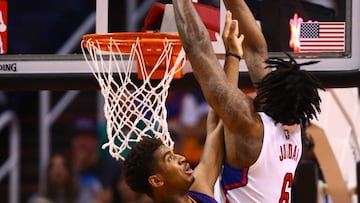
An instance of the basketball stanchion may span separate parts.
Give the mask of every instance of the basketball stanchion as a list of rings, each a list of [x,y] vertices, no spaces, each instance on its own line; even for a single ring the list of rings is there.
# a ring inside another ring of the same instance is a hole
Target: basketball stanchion
[[[100,87],[105,101],[104,106],[104,114],[107,121],[106,130],[108,139],[107,143],[103,144],[103,149],[108,148],[110,155],[117,159],[125,159],[128,150],[145,136],[156,137],[161,138],[166,146],[173,147],[174,143],[168,131],[167,118],[167,110],[165,105],[171,81],[182,77],[182,70],[186,62],[185,53],[182,47],[180,39],[177,34],[132,32],[123,32],[121,33],[92,34],[84,35],[81,45],[84,57],[97,81]],[[131,76],[136,71],[141,84],[135,84]]]

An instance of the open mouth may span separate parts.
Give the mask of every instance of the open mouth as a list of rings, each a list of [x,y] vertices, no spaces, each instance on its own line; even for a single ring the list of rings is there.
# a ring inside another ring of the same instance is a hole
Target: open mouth
[[[191,175],[193,173],[193,169],[190,168],[190,164],[188,163],[186,163],[185,168],[185,173],[189,175]]]

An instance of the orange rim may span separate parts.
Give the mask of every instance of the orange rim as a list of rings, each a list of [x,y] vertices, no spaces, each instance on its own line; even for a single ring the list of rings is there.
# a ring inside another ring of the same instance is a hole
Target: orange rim
[[[87,34],[83,36],[83,46],[87,48],[91,48],[88,43],[89,42],[95,43],[96,47],[104,51],[108,51],[110,50],[109,46],[111,42],[113,46],[117,46],[124,50],[130,50],[132,45],[139,39],[142,47],[149,46],[157,45],[158,44],[162,44],[165,38],[169,42],[173,43],[174,46],[181,46],[180,38],[178,34],[162,33],[137,32],[136,32],[117,32],[113,33],[93,34]]]

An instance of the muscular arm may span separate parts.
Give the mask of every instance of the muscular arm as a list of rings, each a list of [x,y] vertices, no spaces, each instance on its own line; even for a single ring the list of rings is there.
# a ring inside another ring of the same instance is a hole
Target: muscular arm
[[[228,128],[246,131],[246,128],[241,128],[238,124],[244,124],[244,125],[253,122],[254,118],[254,112],[251,103],[245,94],[241,91],[228,80],[214,52],[210,39],[209,34],[190,0],[173,0],[174,10],[176,22],[183,46],[187,54],[187,57],[191,64],[194,75],[199,83],[207,101],[217,114],[221,118]]]
[[[211,108],[208,113],[207,122],[207,135],[204,147],[199,163],[195,169],[194,172],[195,181],[194,182],[190,189],[194,191],[201,192],[213,197],[213,191],[216,180],[221,171],[224,155],[224,126],[222,122],[216,114]]]
[[[208,133],[202,156],[199,163],[194,172],[195,181],[191,188],[193,190],[205,193],[213,197],[213,187],[221,169],[224,151],[223,126],[222,122],[231,128],[239,128],[239,123],[249,122],[251,115],[251,108],[248,106],[252,104],[246,99],[246,95],[228,80],[214,52],[209,36],[208,32],[199,17],[190,0],[173,0],[175,16],[179,33],[185,50],[192,67],[194,75],[199,83],[207,101],[216,113],[210,110],[208,117],[208,130],[212,133]],[[237,59],[234,58],[236,65],[237,69],[239,67]],[[218,122],[216,114],[220,117],[222,121]]]
[[[209,187],[204,186],[204,181],[208,181],[205,185],[213,186],[222,168],[223,159],[225,155],[225,151],[224,147],[226,139],[224,137],[224,126],[222,121],[212,108],[210,108],[208,113],[207,122],[207,138],[202,156],[199,164],[195,173],[196,177],[198,180],[200,175],[202,181],[197,181],[193,184],[192,189],[197,191],[197,187],[207,188]],[[232,20],[231,12],[227,13],[226,21],[222,38],[227,52],[230,52],[239,56],[243,57],[242,43],[244,38],[243,34],[238,38],[238,25],[236,20]],[[228,56],[225,60],[224,70],[227,77],[231,83],[236,87],[238,83],[239,74],[238,73],[240,60],[232,56]],[[197,174],[197,171],[204,171],[211,166],[212,170],[205,173],[201,172]],[[213,193],[212,188],[205,193],[210,195]]]
[[[238,131],[231,131],[225,124],[224,129],[225,155],[225,159],[227,163],[234,167],[238,168],[242,168],[250,166],[256,160],[261,148],[261,134],[257,132],[254,136],[248,136]],[[239,30],[238,21],[232,19],[232,13],[229,11],[227,11],[224,30],[222,38],[223,38],[225,48],[227,52],[235,53],[242,57],[243,57],[243,45],[244,36],[242,33],[239,38]],[[239,67],[239,60],[233,57],[227,56],[225,62],[224,70],[230,82],[234,85],[238,85]],[[257,127],[256,129],[262,129]]]
[[[234,19],[237,19],[239,23],[239,33],[244,35],[245,39],[243,44],[244,52],[244,59],[248,68],[249,74],[251,79],[254,84],[260,81],[267,73],[272,71],[268,69],[264,69],[265,65],[264,60],[268,58],[268,54],[267,45],[264,37],[261,30],[257,24],[253,15],[244,0],[223,0],[226,8],[232,12]]]

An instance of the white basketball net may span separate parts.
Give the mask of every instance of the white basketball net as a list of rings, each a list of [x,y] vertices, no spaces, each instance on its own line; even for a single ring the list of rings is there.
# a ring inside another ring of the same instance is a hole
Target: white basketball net
[[[175,73],[181,70],[185,63],[185,53],[182,48],[173,67],[170,67],[170,60],[173,50],[173,44],[164,38],[163,43],[163,48],[156,64],[150,73],[146,72],[143,54],[140,45],[139,38],[132,46],[131,53],[121,53],[121,47],[116,45],[115,40],[110,39],[109,46],[111,51],[104,52],[100,48],[99,43],[91,39],[82,42],[82,51],[87,62],[100,87],[105,101],[104,106],[104,114],[107,121],[106,129],[108,140],[102,147],[103,149],[107,148],[111,156],[117,159],[125,159],[127,151],[144,136],[156,137],[161,138],[164,143],[169,147],[173,147],[173,142],[168,131],[167,118],[167,110],[165,104],[168,94],[168,90]],[[149,78],[159,66],[165,62],[166,66],[166,70],[163,78],[154,84]],[[140,85],[133,82],[130,76],[136,64],[137,59],[139,60],[140,68],[143,79]]]

